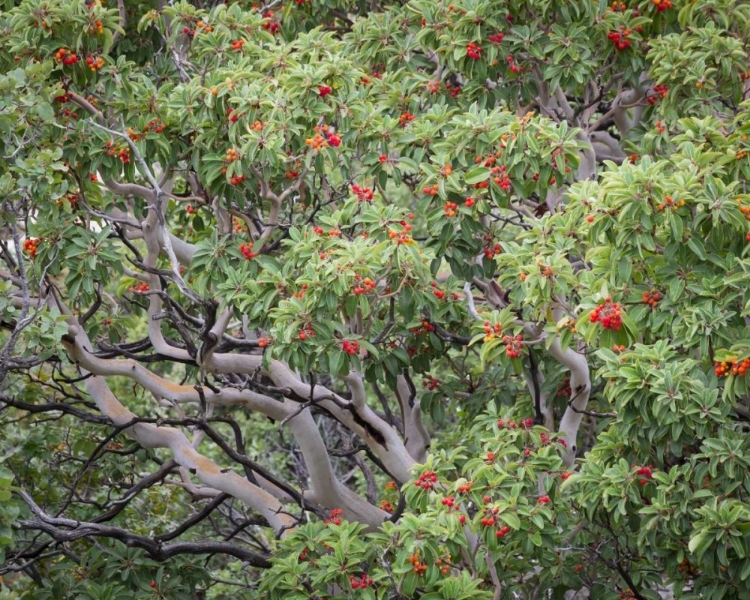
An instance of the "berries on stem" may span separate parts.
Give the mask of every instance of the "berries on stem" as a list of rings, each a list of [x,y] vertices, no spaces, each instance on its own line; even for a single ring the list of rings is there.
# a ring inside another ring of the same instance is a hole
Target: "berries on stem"
[[[622,324],[621,313],[621,308],[618,303],[612,302],[611,298],[607,297],[604,302],[595,308],[590,314],[589,319],[592,323],[600,322],[603,328],[612,330],[616,332],[620,330]]]
[[[509,358],[514,359],[520,357],[521,352],[523,348],[523,336],[519,334],[515,336],[504,336],[502,341],[506,344],[506,354]]]

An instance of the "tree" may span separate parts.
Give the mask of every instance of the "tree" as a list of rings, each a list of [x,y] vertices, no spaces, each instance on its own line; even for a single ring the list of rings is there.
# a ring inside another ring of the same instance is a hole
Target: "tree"
[[[747,598],[750,593],[749,321],[750,172],[750,4],[733,0],[591,2],[458,0],[454,1],[249,3],[22,0],[0,13],[0,209],[3,225],[0,243],[0,426],[0,551],[4,551],[2,598],[487,598],[567,598],[576,592],[594,598]]]

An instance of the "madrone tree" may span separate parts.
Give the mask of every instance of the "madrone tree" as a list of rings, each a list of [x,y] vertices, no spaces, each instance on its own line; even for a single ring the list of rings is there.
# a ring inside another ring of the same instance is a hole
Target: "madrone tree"
[[[0,390],[0,544],[3,599],[252,598],[478,599],[523,598],[750,598],[750,451],[748,443],[750,172],[750,4],[739,0],[630,0],[613,2],[533,0],[213,2],[25,0],[5,3],[0,18]]]

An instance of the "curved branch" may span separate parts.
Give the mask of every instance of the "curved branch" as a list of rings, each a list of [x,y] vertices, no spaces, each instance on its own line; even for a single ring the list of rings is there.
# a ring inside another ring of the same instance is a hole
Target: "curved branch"
[[[270,568],[271,564],[266,558],[237,545],[221,541],[207,541],[164,543],[160,541],[119,528],[92,522],[77,521],[72,519],[51,516],[40,508],[29,494],[21,489],[14,492],[20,496],[37,518],[33,520],[19,520],[18,525],[21,529],[43,531],[57,542],[67,542],[89,537],[103,537],[116,539],[129,546],[143,549],[153,559],[162,562],[174,556],[182,554],[224,554],[238,558],[256,567]]]

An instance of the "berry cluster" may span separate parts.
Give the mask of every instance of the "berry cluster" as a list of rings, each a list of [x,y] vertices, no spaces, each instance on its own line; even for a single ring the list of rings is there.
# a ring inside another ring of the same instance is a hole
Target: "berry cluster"
[[[408,244],[413,243],[413,238],[408,234],[412,227],[408,224],[406,224],[401,232],[389,228],[388,235],[390,240],[395,240],[397,244]]]
[[[238,52],[242,51],[245,41],[241,39],[237,39],[239,40],[234,40],[231,44],[231,50],[237,52]]]
[[[198,21],[196,24],[196,30],[203,30],[204,33],[210,33],[213,31],[213,27],[207,24],[202,21]]]
[[[514,58],[511,54],[506,57],[506,61],[508,64],[510,71],[516,74],[520,72],[520,69],[516,63]]]
[[[103,25],[100,20],[96,20],[88,27],[88,33],[92,35],[94,34],[99,35],[103,35],[104,31]]]
[[[540,262],[535,263],[538,269],[539,267],[540,274],[545,277],[549,278],[553,276],[553,272],[550,266],[544,264]]]
[[[107,155],[111,157],[116,155],[123,164],[130,164],[130,149],[128,145],[122,146],[119,143],[115,145],[112,141],[105,142],[105,147]]]
[[[424,321],[420,327],[415,327],[411,329],[412,333],[419,335],[425,333],[433,332],[436,328],[428,321]]]
[[[433,196],[437,195],[439,190],[439,186],[436,184],[433,185],[424,187],[422,191],[425,195]]]
[[[667,10],[673,6],[671,0],[652,0],[652,1],[658,12],[663,12]]]
[[[657,100],[665,98],[668,92],[668,86],[662,85],[658,85],[653,88],[654,94],[650,95],[647,100],[650,105],[654,105],[657,101]]]
[[[427,569],[427,565],[420,562],[418,552],[416,552],[410,556],[409,561],[413,567],[413,572],[417,575],[424,575]]]
[[[424,471],[415,482],[415,486],[421,488],[425,490],[433,490],[437,481],[437,477],[434,471]]]
[[[298,336],[301,341],[305,340],[309,337],[313,337],[315,334],[312,323],[306,323],[303,327],[299,332]]]
[[[230,185],[235,186],[242,184],[247,178],[248,180],[248,175],[243,174],[241,175],[237,175],[230,178]]]
[[[515,336],[504,336],[502,341],[506,344],[506,354],[509,358],[514,359],[519,357],[521,353],[523,346],[523,336],[519,334]]]
[[[242,115],[240,113],[236,112],[235,112],[233,108],[228,108],[227,111],[227,119],[228,121],[233,123],[237,122]]]
[[[392,503],[391,502],[386,500],[382,500],[380,503],[380,509],[386,512],[391,514],[394,512],[394,508]]]
[[[331,94],[332,90],[331,86],[325,85],[320,85],[318,88],[318,93],[321,98],[323,98],[328,95]]]
[[[550,499],[549,496],[545,495],[538,498],[537,502],[541,505],[550,503]]]
[[[483,248],[484,255],[488,260],[492,260],[498,254],[502,253],[502,248],[500,243],[496,243],[492,244],[491,241],[491,236],[486,236],[489,238],[490,244],[486,247]]]
[[[613,31],[608,33],[607,38],[613,43],[615,47],[618,51],[622,51],[631,47],[631,43],[626,37],[631,33],[631,29],[624,29],[624,26],[621,26],[621,31]]]
[[[230,163],[238,160],[239,158],[239,154],[237,150],[231,148],[227,150],[225,157],[225,162]]]
[[[498,428],[503,429],[507,427],[507,428],[512,429],[516,429],[518,425],[517,423],[511,420],[506,421],[502,420],[498,420],[497,423]]]
[[[506,535],[510,533],[510,527],[506,525],[501,528],[498,529],[495,534],[497,539],[501,539],[502,538]]]
[[[280,29],[280,25],[279,21],[275,18],[275,14],[272,10],[268,10],[263,13],[264,18],[269,19],[262,25],[263,29],[274,35],[278,33]]]
[[[63,117],[68,117],[74,120],[78,119],[78,114],[75,112],[67,108],[66,108],[60,112]],[[69,121],[67,120],[69,119],[66,118],[62,119],[62,123],[65,124]]]
[[[460,93],[462,88],[458,85],[453,85],[453,86],[448,82],[445,83],[446,90],[452,98],[456,98]]]
[[[163,132],[166,128],[166,126],[161,120],[157,118],[150,121],[146,126],[145,131],[147,132],[151,132],[159,134]]]
[[[296,298],[299,299],[303,298],[303,297],[308,289],[308,284],[302,284],[300,287],[299,291],[292,293],[292,298]]]
[[[484,321],[483,325],[485,334],[484,342],[489,342],[493,340],[495,336],[500,334],[503,326],[499,323],[492,324],[488,321]]]
[[[384,153],[378,157],[379,162],[382,164],[386,164],[388,161],[388,155]]]
[[[666,127],[662,124],[662,121],[658,120],[655,123],[655,128],[657,132],[657,133],[661,134],[665,132],[666,131]]]
[[[60,48],[55,54],[54,56],[57,61],[62,63],[67,66],[74,65],[78,62],[78,58],[76,54],[64,48]]]
[[[318,151],[327,147],[328,147],[328,143],[322,135],[317,134],[312,138],[307,138],[305,142],[307,146],[311,146],[313,150]]]
[[[612,302],[611,298],[607,297],[603,303],[595,308],[589,316],[590,322],[595,323],[600,322],[603,328],[615,331],[619,331],[622,324],[621,313],[621,308],[619,304]]]
[[[422,386],[427,388],[430,392],[436,389],[440,383],[439,379],[436,378],[429,374],[426,374],[422,382]]]
[[[344,340],[342,343],[342,348],[344,352],[350,355],[355,355],[359,353],[359,345],[357,341],[352,341]]]
[[[504,38],[504,34],[500,32],[497,33],[489,36],[488,39],[490,42],[498,44],[502,42]]]
[[[332,509],[329,514],[328,518],[324,520],[324,523],[329,524],[340,525],[342,521],[343,509]]]
[[[489,512],[488,516],[483,517],[480,521],[481,526],[490,527],[496,525],[496,519],[494,515],[499,512],[497,508]],[[489,496],[484,496],[485,502],[489,502],[490,500]]]
[[[441,504],[449,508],[453,508],[457,510],[459,508],[455,503],[455,498],[451,497],[445,497],[441,499]]]
[[[354,278],[358,283],[352,288],[352,292],[356,295],[361,295],[371,291],[376,287],[376,283],[372,279],[367,277],[362,280],[360,275],[356,274]],[[361,285],[359,282],[361,281]]]
[[[647,466],[643,466],[639,467],[635,473],[641,477],[640,481],[639,481],[641,485],[645,485],[649,482],[646,480],[652,479],[652,475],[654,467],[651,465]]]
[[[458,206],[455,202],[446,202],[443,208],[444,212],[444,216],[448,218],[452,218],[456,216],[457,213],[456,210]]]
[[[62,205],[63,198],[67,201],[70,207],[73,211],[77,210],[78,206],[78,198],[79,196],[77,192],[71,192],[66,195],[58,201],[58,205]]]
[[[104,65],[104,59],[100,56],[98,57],[88,56],[85,61],[91,71],[95,72],[101,69]]]
[[[672,210],[676,210],[682,207],[686,204],[684,200],[674,200],[671,196],[667,195],[664,199],[664,203],[657,206],[657,208],[660,212],[666,208],[671,208]]]
[[[145,283],[140,283],[139,285],[130,287],[129,291],[133,293],[144,293],[149,291],[149,285]]]
[[[271,338],[268,336],[262,336],[258,341],[258,346],[261,348],[265,348],[269,346],[272,342]]]
[[[374,192],[372,188],[368,187],[360,186],[357,184],[353,184],[351,187],[352,192],[356,195],[359,201],[366,202],[372,202],[374,196]]]
[[[491,168],[496,162],[498,157],[499,159],[502,155],[503,152],[499,151],[494,154],[490,154],[488,158],[485,158],[481,156],[476,156],[474,160],[475,164],[479,164],[483,163],[485,167]]]
[[[353,575],[350,576],[350,582],[352,589],[365,589],[373,585],[373,579],[368,577],[367,573],[364,573],[358,578]]]
[[[247,260],[249,260],[257,256],[259,254],[252,252],[253,245],[254,246],[253,242],[248,242],[246,243],[241,243],[239,247],[239,251],[244,255]]]
[[[750,367],[750,358],[745,358],[738,362],[734,360],[723,362],[715,362],[715,373],[717,377],[727,376],[725,377],[734,376],[744,376]]]
[[[437,289],[438,283],[433,281],[430,285],[433,289],[433,295],[439,300],[443,300],[445,297],[445,292],[441,290]],[[454,298],[455,300],[455,296],[454,294]]]
[[[478,60],[481,58],[481,54],[482,50],[480,46],[473,42],[470,42],[467,46],[466,52],[466,56],[474,60]]]
[[[743,204],[744,202],[742,198],[737,198],[737,202],[741,205],[740,208],[740,212],[744,215],[745,215],[746,220],[750,221],[750,206],[744,206]]]
[[[402,113],[399,118],[399,123],[401,127],[406,127],[406,125],[415,119],[415,116],[411,113],[407,111],[407,112]]]
[[[438,557],[435,562],[439,569],[442,575],[446,575],[450,572],[451,566],[450,562],[452,557],[448,553],[445,558]]]
[[[656,308],[661,298],[660,294],[654,290],[649,291],[644,291],[642,295],[642,302],[651,306],[651,308]]]
[[[41,239],[39,238],[30,238],[25,240],[23,247],[24,251],[29,254],[32,259],[36,256]]]

